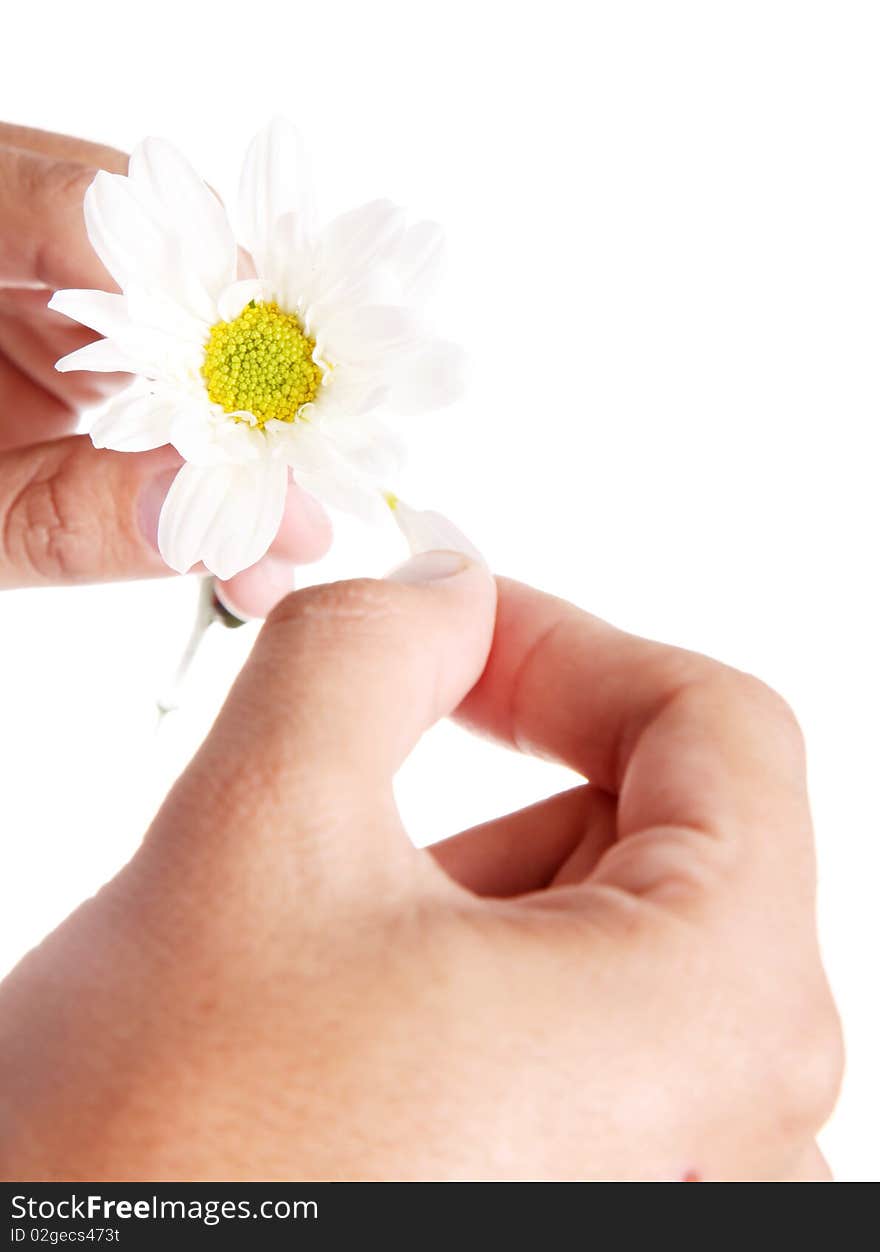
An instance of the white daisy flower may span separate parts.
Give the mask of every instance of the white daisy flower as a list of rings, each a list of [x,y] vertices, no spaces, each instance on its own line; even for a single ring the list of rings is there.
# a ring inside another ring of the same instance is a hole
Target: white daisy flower
[[[385,199],[367,203],[316,229],[309,183],[298,134],[279,119],[254,139],[244,161],[240,195],[240,241],[254,262],[250,277],[241,275],[237,241],[221,202],[174,147],[159,139],[147,139],[133,152],[127,177],[99,171],[84,200],[88,237],[122,294],[82,290],[57,291],[49,306],[105,337],[59,360],[58,370],[120,371],[137,375],[136,382],[97,417],[90,431],[95,447],[137,452],[172,443],[185,459],[160,513],[159,546],[167,565],[183,573],[200,561],[223,581],[253,564],[266,552],[280,525],[290,473],[323,503],[372,519],[394,515],[414,551],[437,546],[473,551],[462,535],[436,514],[420,513],[404,505],[384,486],[399,463],[400,443],[377,414],[407,415],[445,405],[459,395],[464,365],[459,348],[429,336],[417,309],[431,293],[442,256],[442,232],[430,221],[407,226],[402,209]]]

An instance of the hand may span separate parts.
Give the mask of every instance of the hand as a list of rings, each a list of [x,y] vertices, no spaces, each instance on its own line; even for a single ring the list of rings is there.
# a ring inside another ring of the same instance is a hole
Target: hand
[[[159,557],[155,541],[160,506],[181,461],[172,447],[134,455],[95,450],[86,436],[71,436],[79,409],[98,403],[127,381],[126,377],[55,372],[54,361],[95,337],[45,306],[56,287],[117,289],[90,247],[83,223],[82,198],[98,167],[125,173],[128,158],[119,151],[58,135],[0,123],[0,588],[163,575],[170,572]],[[327,517],[304,492],[291,486],[284,522],[270,553],[257,565],[221,587],[222,597],[243,614],[263,616],[292,586],[294,565],[315,559],[325,551],[330,539]]]
[[[447,553],[418,557],[390,580],[315,587],[288,598],[271,616],[212,733],[170,795],[133,862],[18,967],[0,992],[0,1083],[7,1094],[0,1172],[30,1179],[767,1179],[827,1177],[813,1137],[833,1106],[840,1075],[840,1033],[816,946],[813,860],[801,740],[789,709],[761,683],[709,659],[630,636],[559,601],[502,580],[493,642],[496,585],[484,570]],[[465,723],[512,746],[565,762],[591,782],[422,852],[407,841],[392,798],[391,777],[426,727],[458,705]]]

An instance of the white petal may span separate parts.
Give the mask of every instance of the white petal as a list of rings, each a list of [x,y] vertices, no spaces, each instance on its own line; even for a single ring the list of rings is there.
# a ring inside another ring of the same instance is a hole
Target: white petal
[[[444,407],[458,400],[465,390],[468,359],[464,350],[455,344],[435,340],[402,357],[390,367],[388,374],[390,387],[389,408],[397,414],[412,414]]]
[[[271,454],[270,441],[262,430],[243,421],[236,421],[209,400],[203,390],[192,396],[190,403],[181,405],[172,422],[170,441],[186,460],[201,466],[224,464],[243,464],[260,462]]]
[[[360,478],[346,471],[340,472],[337,467],[311,471],[294,471],[296,481],[310,494],[327,507],[352,515],[372,525],[380,523],[384,512],[381,496],[374,486],[365,487]]]
[[[250,301],[264,302],[270,298],[270,286],[264,280],[256,279],[245,279],[229,285],[221,294],[218,301],[218,311],[220,318],[228,322],[233,321]]]
[[[138,395],[129,391],[111,401],[93,421],[89,433],[95,448],[106,448],[127,452],[143,451],[164,446],[169,442],[172,417],[175,411],[173,404],[165,397],[152,394]]]
[[[97,290],[83,290],[70,289],[55,292],[48,304],[49,308],[107,337],[115,337],[119,332],[131,331],[131,322],[125,297],[121,295]]]
[[[261,276],[268,276],[266,269],[273,227],[281,216],[295,211],[302,238],[308,238],[311,232],[313,215],[311,183],[301,137],[293,126],[283,118],[276,118],[271,124],[255,136],[246,154],[242,170],[239,199],[239,227],[242,240],[252,255]]]
[[[121,372],[137,374],[152,380],[177,381],[187,369],[197,364],[199,351],[197,347],[150,330],[142,329],[120,341],[113,339],[101,339],[69,354],[56,362],[55,368],[62,373],[77,370],[99,372]]]
[[[138,373],[149,371],[142,369],[143,363],[133,359],[118,346],[108,339],[100,339],[77,350],[63,357],[56,362],[55,369],[63,373],[74,371],[109,372]]]
[[[237,246],[225,211],[219,200],[178,150],[164,140],[149,137],[135,148],[130,158],[129,178],[139,198],[156,221],[165,223],[178,242],[185,262],[198,277],[206,292],[216,299],[222,289],[234,280],[237,266]]]
[[[126,285],[125,297],[132,325],[139,328],[147,328],[160,331],[164,336],[187,343],[190,353],[197,352],[199,361],[210,327],[217,319],[216,310],[212,309],[210,318],[198,317],[166,294],[148,292],[134,282]]]
[[[118,285],[124,289],[128,280],[142,271],[145,279],[152,281],[157,268],[165,268],[168,246],[163,234],[131,193],[126,177],[99,170],[84,197],[84,214],[87,231],[93,248]]]
[[[309,328],[311,333],[316,335],[320,351],[327,354],[331,361],[381,367],[386,357],[414,347],[418,342],[421,332],[420,322],[411,310],[397,306],[364,305],[330,311],[316,309]]]
[[[213,303],[204,290],[198,277],[189,266],[181,241],[175,238],[168,223],[158,221],[139,197],[131,180],[126,177],[99,171],[85,194],[84,212],[87,229],[92,246],[123,292],[133,284],[152,294],[173,298],[194,314],[210,321],[213,314]]]
[[[321,416],[359,416],[377,407],[385,398],[389,388],[381,376],[369,370],[346,366],[339,366],[326,376],[314,403]]]
[[[372,523],[384,521],[385,506],[381,491],[376,481],[343,453],[332,441],[317,430],[302,422],[292,423],[276,423],[277,427],[287,426],[287,430],[272,430],[279,449],[283,450],[284,459],[293,469],[296,480],[308,491],[329,507],[339,509]]]
[[[133,315],[132,304],[141,316],[147,311],[144,300],[101,291],[67,290],[56,292],[49,304],[50,308],[103,334],[112,342],[113,348],[96,349],[94,345],[63,358],[56,366],[63,372],[73,369],[108,370],[123,369],[153,377],[163,377],[198,367],[202,354],[204,337],[208,329],[175,305],[164,302],[154,312],[154,322],[162,322],[161,313],[167,313],[167,325],[145,325]],[[114,363],[114,352],[125,361],[124,365]]]
[[[442,229],[436,222],[422,221],[411,225],[388,253],[388,261],[399,280],[402,302],[409,304],[425,304],[435,292],[445,261],[445,237]]]
[[[184,406],[175,414],[170,427],[169,441],[186,461],[199,466],[208,466],[228,463],[236,459],[227,455],[216,433],[219,423],[212,413],[212,407],[205,394],[203,405]]]
[[[344,296],[350,300],[356,297],[363,284],[369,279],[369,268],[394,246],[403,234],[405,215],[402,209],[389,200],[376,200],[340,215],[324,228],[318,241],[318,273],[308,299],[320,303],[332,303]]]
[[[432,550],[448,550],[458,552],[484,565],[485,560],[480,552],[450,520],[441,514],[433,511],[421,511],[413,509],[396,498],[391,505],[394,517],[409,545],[413,555]]]
[[[282,215],[275,223],[270,233],[270,240],[265,263],[265,273],[271,276],[272,285],[282,306],[288,309],[303,312],[312,301],[318,274],[316,253],[310,242],[304,240],[300,215],[295,212]]]
[[[377,483],[387,482],[397,477],[406,462],[406,444],[399,434],[373,415],[361,415],[354,418],[342,419],[330,419],[321,425],[320,430],[357,469],[364,472]]]
[[[252,565],[264,555],[279,530],[289,480],[284,462],[264,458],[261,462],[242,466],[229,464],[206,467],[185,465],[174,479],[160,516],[158,539],[161,554],[168,565],[182,573],[200,561],[217,577],[226,580]]]

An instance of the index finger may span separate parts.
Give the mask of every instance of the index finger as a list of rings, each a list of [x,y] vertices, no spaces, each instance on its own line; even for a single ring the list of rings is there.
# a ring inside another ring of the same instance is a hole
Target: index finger
[[[808,818],[802,741],[793,716],[784,701],[758,680],[701,655],[631,635],[560,600],[511,581],[500,578],[495,639],[484,674],[456,714],[468,725],[513,747],[566,764],[618,799],[618,838],[630,836],[648,828],[681,827],[723,837],[757,828],[770,836]]]
[[[125,154],[59,136],[44,134],[41,148],[18,146],[5,140],[16,139],[23,144],[20,128],[0,128],[0,285],[117,289],[89,243],[83,216],[83,198],[98,168],[123,170],[128,166]]]
[[[85,140],[77,137],[12,123],[0,122],[0,146],[14,148],[68,162],[121,174],[127,173],[128,155],[119,150],[106,144]]]

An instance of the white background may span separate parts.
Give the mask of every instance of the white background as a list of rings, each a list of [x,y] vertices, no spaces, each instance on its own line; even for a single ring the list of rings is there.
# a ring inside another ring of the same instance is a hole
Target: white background
[[[383,194],[447,225],[452,261],[439,315],[444,332],[468,345],[476,364],[473,390],[459,408],[415,422],[405,497],[450,513],[502,570],[563,595],[632,630],[711,653],[757,673],[786,694],[806,729],[819,848],[823,947],[846,1025],[849,1059],[845,1092],[823,1144],[840,1178],[880,1177],[880,1055],[877,770],[877,429],[880,272],[880,46],[877,4],[840,1],[441,3],[214,3],[17,5],[5,24],[0,116],[128,147],[150,132],[175,139],[216,187],[232,192],[246,139],[275,112],[285,112],[305,129],[328,214]],[[126,858],[254,636],[252,630],[214,637],[193,680],[189,710],[155,737],[152,703],[187,629],[194,588],[178,582],[5,595],[0,623],[2,854],[0,961],[5,968]],[[401,802],[415,839],[426,841],[556,789],[562,771],[517,759],[444,726],[428,737],[400,779]],[[335,551],[308,579],[381,572],[402,555],[394,539],[340,526]]]

